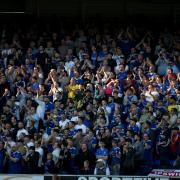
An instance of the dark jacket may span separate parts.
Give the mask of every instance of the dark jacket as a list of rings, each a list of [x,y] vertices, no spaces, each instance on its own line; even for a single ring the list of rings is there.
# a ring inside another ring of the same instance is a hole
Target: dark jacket
[[[51,174],[55,173],[55,165],[53,160],[48,160],[47,162],[46,160],[45,167],[45,173],[50,173]]]
[[[123,168],[123,173],[126,175],[133,174],[135,166],[134,160],[134,156],[135,152],[133,148],[130,148],[127,153],[127,154],[124,155]]]
[[[27,173],[31,174],[35,174],[39,172],[37,172],[39,157],[39,153],[37,152],[32,153],[34,154],[29,154],[27,158],[28,158],[27,165]]]

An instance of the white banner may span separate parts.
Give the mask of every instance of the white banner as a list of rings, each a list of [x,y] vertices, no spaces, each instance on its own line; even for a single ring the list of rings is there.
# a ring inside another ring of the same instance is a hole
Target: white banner
[[[152,176],[150,177],[157,176],[172,177],[180,177],[180,170],[166,169],[153,169],[149,175],[147,176]]]

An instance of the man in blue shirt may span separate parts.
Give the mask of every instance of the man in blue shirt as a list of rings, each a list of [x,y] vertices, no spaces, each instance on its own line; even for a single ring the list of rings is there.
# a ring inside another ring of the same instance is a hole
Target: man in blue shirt
[[[69,173],[75,174],[77,173],[76,169],[77,171],[76,155],[77,157],[78,152],[76,147],[74,147],[73,139],[69,138],[67,140],[68,146],[67,144],[67,149],[70,154],[71,157],[68,163],[69,167]]]
[[[75,128],[75,122],[74,121],[70,121],[69,124],[69,137],[73,137],[71,138],[75,137],[75,136],[77,132],[77,130]]]
[[[122,81],[123,83],[123,79],[124,81],[126,79],[128,74],[126,70],[125,69],[124,65],[122,64],[120,64],[119,67],[119,73],[117,75],[117,80],[118,78],[120,85]]]
[[[98,54],[96,50],[96,48],[97,47],[93,46],[91,48],[92,52],[91,55],[91,59],[93,63],[93,65],[96,65],[97,58]]]
[[[105,148],[105,143],[102,141],[99,142],[99,147],[96,151],[96,155],[97,161],[98,159],[102,159],[106,161],[107,161],[108,157],[109,154],[108,149]]]
[[[109,115],[108,116],[110,123],[112,123],[113,117],[115,111],[115,107],[114,98],[111,96],[109,96],[108,101],[107,107],[111,110]]]
[[[39,84],[36,77],[32,77],[32,80],[31,89],[34,93],[35,92],[39,89]]]
[[[136,124],[136,120],[137,119],[133,118],[131,120],[130,118],[130,123],[128,127],[128,129],[134,132],[135,133],[139,134],[140,130],[138,126]]]
[[[54,109],[54,105],[47,96],[46,98],[45,96],[44,100],[45,104],[45,108],[46,114],[50,114],[53,110]]]
[[[98,56],[97,61],[101,62],[104,61],[105,58],[108,54],[108,49],[106,45],[102,45],[102,49],[99,53]]]
[[[149,138],[148,134],[145,133],[143,136],[144,151],[144,165],[148,167],[149,168],[153,167],[152,166],[153,160],[152,152],[153,144],[151,140]]]
[[[84,137],[84,141],[87,142],[88,150],[89,150],[95,154],[96,149],[94,148],[96,148],[97,140],[95,136],[94,135],[93,131],[90,129],[89,128],[88,134]]]
[[[22,166],[21,162],[22,156],[20,152],[18,150],[16,145],[12,147],[12,149],[11,153],[7,154],[8,162],[8,173],[11,174],[20,174],[22,171]]]

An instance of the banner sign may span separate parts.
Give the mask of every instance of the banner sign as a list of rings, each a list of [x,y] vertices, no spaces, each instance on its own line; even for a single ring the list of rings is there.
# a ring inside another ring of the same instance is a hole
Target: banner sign
[[[106,176],[102,177],[101,175],[101,177],[97,176],[45,176],[45,179],[43,180],[172,180],[171,178],[163,177],[133,177],[123,176],[125,177],[121,176],[122,177],[114,176]]]
[[[137,176],[103,176],[83,175],[85,176],[67,175],[43,175],[27,175],[21,174],[23,175],[17,174],[19,175],[0,175],[0,180],[174,180],[179,179],[180,176],[172,177],[161,177],[157,175],[153,177]]]
[[[153,177],[151,176],[156,176],[171,177],[180,177],[180,170],[166,169],[153,169],[149,175],[147,176]]]

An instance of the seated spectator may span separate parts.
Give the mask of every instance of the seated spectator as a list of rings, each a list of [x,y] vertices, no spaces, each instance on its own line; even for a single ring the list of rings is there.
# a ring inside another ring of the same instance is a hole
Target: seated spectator
[[[96,165],[95,169],[94,170],[94,175],[110,175],[110,171],[108,167],[106,162],[102,159],[98,159]]]

